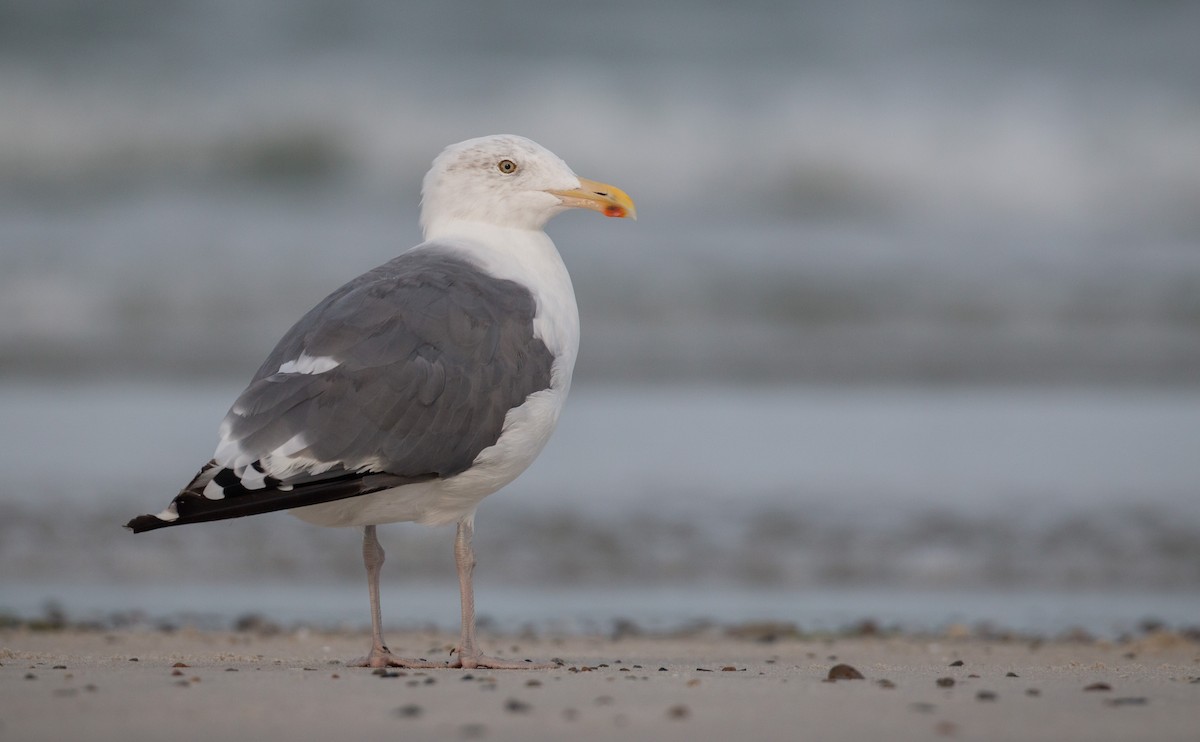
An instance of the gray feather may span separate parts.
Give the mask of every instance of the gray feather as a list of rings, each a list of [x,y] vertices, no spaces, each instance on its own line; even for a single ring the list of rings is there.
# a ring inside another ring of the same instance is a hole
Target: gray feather
[[[173,500],[174,519],[144,514],[127,525],[136,531],[242,516],[327,502],[460,473],[469,467],[481,451],[499,440],[506,415],[535,392],[549,388],[553,356],[532,328],[537,307],[530,291],[520,284],[491,276],[462,258],[429,246],[403,255],[345,284],[306,314],[281,340],[226,416],[228,435],[251,460],[258,481],[247,486],[245,475],[211,460]],[[301,432],[309,447],[296,453],[317,462],[312,471],[267,472],[258,461]],[[281,373],[280,367],[303,356],[335,358],[338,364],[319,373]],[[219,486],[222,496],[216,499],[205,494],[211,484]]]
[[[490,276],[469,262],[446,251],[427,248],[405,254],[347,283],[306,314],[280,341],[226,417],[231,436],[245,452],[257,458],[266,455],[301,431],[310,445],[303,455],[353,470],[366,461],[379,460],[386,472],[402,476],[449,476],[466,470],[481,451],[498,440],[506,414],[535,392],[549,387],[553,356],[532,331],[536,305],[530,291],[519,283]],[[303,355],[333,357],[340,365],[321,374],[279,373],[280,366]]]

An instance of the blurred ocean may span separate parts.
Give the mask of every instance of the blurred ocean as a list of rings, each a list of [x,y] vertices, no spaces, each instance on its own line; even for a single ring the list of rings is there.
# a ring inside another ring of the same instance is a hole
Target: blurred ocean
[[[479,510],[480,589],[526,596],[493,609],[516,622],[538,594],[613,616],[744,618],[737,605],[788,614],[814,593],[832,613],[802,614],[818,624],[838,621],[846,605],[933,623],[965,615],[928,594],[964,595],[965,605],[998,606],[1014,590],[1058,627],[1073,622],[1112,627],[1137,611],[1172,618],[1200,615],[1200,204],[1200,4],[1123,1],[1030,3],[919,0],[606,3],[580,7],[534,0],[499,4],[209,0],[0,0],[0,574],[0,609],[27,611],[53,597],[84,613],[120,600],[145,608],[190,585],[230,613],[236,591],[270,584],[283,591],[362,580],[355,533],[315,529],[281,515],[131,537],[118,527],[133,514],[160,509],[212,451],[217,422],[289,322],[339,284],[415,243],[419,179],[442,146],[467,137],[506,131],[530,136],[563,156],[581,174],[621,185],[639,202],[635,225],[566,214],[549,227],[574,277],[585,328],[575,387],[559,432],[537,465]],[[440,586],[452,578],[448,530],[386,528],[388,596],[403,578]]]

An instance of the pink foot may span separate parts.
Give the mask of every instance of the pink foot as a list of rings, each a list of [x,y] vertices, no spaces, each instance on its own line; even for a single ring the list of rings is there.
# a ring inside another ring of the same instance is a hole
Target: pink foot
[[[382,668],[392,667],[413,668],[446,668],[447,664],[428,660],[397,657],[385,648],[373,648],[368,656],[346,662],[348,667],[359,667]]]
[[[503,670],[553,669],[561,666],[556,663],[541,663],[524,660],[511,660],[496,658],[478,653],[473,655],[465,656],[458,655],[456,659],[452,660],[449,667],[454,668],[473,669],[477,668]]]

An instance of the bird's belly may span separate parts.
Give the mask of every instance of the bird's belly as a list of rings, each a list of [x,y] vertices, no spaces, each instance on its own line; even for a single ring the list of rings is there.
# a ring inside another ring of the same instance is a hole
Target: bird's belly
[[[481,451],[467,471],[450,477],[402,486],[356,497],[294,509],[289,512],[305,521],[322,526],[359,526],[397,522],[415,522],[434,525],[453,523],[470,516],[483,498],[510,483],[533,462],[548,440],[556,425],[566,394],[565,388],[554,387],[531,394],[523,404],[509,411],[497,443]]]

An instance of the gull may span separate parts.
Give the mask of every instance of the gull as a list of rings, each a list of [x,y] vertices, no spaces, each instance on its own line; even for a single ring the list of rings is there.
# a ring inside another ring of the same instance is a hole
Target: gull
[[[480,501],[511,482],[533,462],[553,432],[569,390],[579,342],[579,317],[570,275],[544,227],[553,216],[572,208],[592,209],[610,217],[636,218],[633,200],[616,187],[578,177],[562,159],[527,138],[497,134],[451,145],[436,157],[423,182],[420,220],[424,241],[390,261],[349,281],[312,308],[284,335],[222,420],[215,455],[162,512],[134,517],[127,525],[133,532],[286,510],[312,525],[362,528],[372,625],[372,646],[356,666],[445,667],[509,669],[547,666],[486,656],[477,645],[472,577],[474,516]],[[375,527],[392,523],[457,524],[454,551],[461,594],[461,638],[448,664],[392,655],[382,636],[378,578],[385,558]]]

